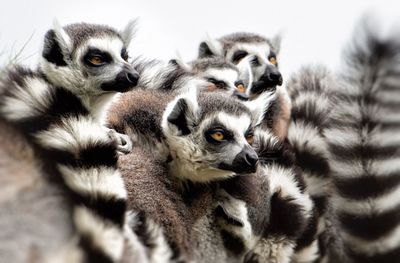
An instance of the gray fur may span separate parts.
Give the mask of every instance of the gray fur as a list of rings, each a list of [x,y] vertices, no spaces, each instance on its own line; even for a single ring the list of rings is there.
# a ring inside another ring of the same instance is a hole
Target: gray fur
[[[87,40],[95,38],[111,38],[116,37],[122,39],[121,35],[113,28],[106,25],[91,24],[85,23],[73,23],[75,24],[70,24],[64,27],[65,31],[67,32],[70,37],[72,41],[74,50],[77,48],[82,46]]]
[[[192,69],[196,72],[203,72],[210,68],[221,69],[231,69],[237,71],[239,71],[238,70],[235,65],[220,58],[216,57],[213,57],[209,58],[205,58],[194,60],[194,61],[190,63],[192,67]]]
[[[4,121],[0,119],[0,183],[1,187],[0,200],[0,210],[2,214],[0,221],[0,258],[2,262],[42,262],[60,252],[71,238],[73,234],[73,229],[71,219],[71,206],[64,190],[55,184],[48,181],[48,174],[43,173],[32,146],[26,140],[18,130],[7,125]]]
[[[218,39],[223,45],[224,49],[227,50],[237,43],[265,43],[265,42],[271,45],[272,47],[272,43],[266,38],[258,34],[246,32],[235,32],[237,33],[232,33],[224,36]]]

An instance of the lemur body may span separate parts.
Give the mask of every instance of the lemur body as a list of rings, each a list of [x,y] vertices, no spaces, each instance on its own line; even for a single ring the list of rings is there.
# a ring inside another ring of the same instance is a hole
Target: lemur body
[[[123,230],[125,217],[126,192],[117,167],[118,134],[107,129],[102,125],[101,120],[105,107],[114,94],[127,91],[137,84],[138,75],[125,60],[127,56],[126,49],[132,37],[132,23],[121,33],[109,27],[82,23],[69,25],[63,28],[56,25],[54,29],[47,32],[41,59],[38,70],[34,71],[17,66],[4,73],[0,86],[0,116],[2,124],[2,133],[15,129],[15,137],[20,136],[26,156],[13,154],[14,159],[6,167],[12,170],[17,160],[33,169],[30,175],[22,174],[28,179],[26,184],[12,181],[9,185],[14,193],[12,198],[1,204],[14,212],[14,216],[23,222],[28,222],[30,218],[43,220],[44,226],[28,225],[24,228],[20,228],[12,221],[1,221],[2,233],[9,228],[14,229],[13,238],[3,235],[1,244],[24,244],[27,254],[21,253],[21,247],[13,247],[6,254],[10,262],[18,259],[36,262],[50,261],[71,262],[115,262],[121,258],[124,242]],[[40,205],[47,200],[61,206],[52,211],[47,208],[39,211]],[[7,145],[2,145],[2,151],[13,152]],[[2,169],[1,177],[11,176]],[[31,205],[31,213],[22,208]],[[55,236],[54,243],[48,238]]]
[[[345,63],[342,70],[338,76],[339,83],[334,91],[336,95],[333,100],[333,107],[329,124],[324,133],[330,150],[329,162],[331,166],[333,179],[336,189],[333,203],[336,209],[346,250],[349,254],[352,262],[394,262],[400,259],[400,160],[399,156],[400,98],[400,40],[397,34],[383,35],[373,19],[367,18],[356,29],[352,41],[344,53]]]
[[[141,148],[140,141],[137,146],[147,156],[152,156],[147,166],[128,156],[121,157],[120,165],[128,190],[128,205],[134,210],[142,212],[144,216],[151,218],[164,228],[166,238],[171,246],[176,259],[182,257],[202,261],[219,259],[227,262],[227,255],[218,247],[224,246],[220,236],[210,241],[218,243],[211,246],[204,245],[207,241],[201,241],[201,237],[218,234],[214,221],[209,218],[213,216],[214,197],[213,190],[216,181],[224,180],[235,175],[254,172],[257,160],[255,153],[246,140],[251,140],[253,127],[272,98],[267,93],[251,104],[257,106],[252,113],[243,103],[225,94],[204,92],[196,96],[196,86],[182,89],[189,90],[189,94],[161,92],[157,90],[138,90],[124,94],[112,108],[109,118],[111,127],[121,132],[120,127],[126,130],[133,129],[142,132],[147,132],[147,136],[159,136],[166,146],[167,158],[161,158],[149,152],[151,148]],[[133,120],[143,119],[154,120],[153,125],[146,127],[135,127],[136,123],[128,121],[127,116]],[[211,249],[216,253],[209,253],[207,258],[200,258],[202,247]],[[221,133],[227,138],[219,143],[214,137]]]

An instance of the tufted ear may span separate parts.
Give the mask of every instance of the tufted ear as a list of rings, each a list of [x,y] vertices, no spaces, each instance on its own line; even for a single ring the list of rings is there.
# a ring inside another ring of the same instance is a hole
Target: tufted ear
[[[124,29],[120,31],[120,34],[125,45],[128,48],[136,32],[136,29],[138,21],[137,19],[133,19],[135,20],[130,20],[127,24]]]
[[[252,114],[253,120],[253,125],[256,126],[261,124],[265,119],[266,114],[270,109],[270,107],[274,100],[276,99],[275,92],[265,92],[261,94],[255,99],[250,101],[241,102],[243,103],[249,108]]]
[[[282,38],[283,32],[279,32],[278,34],[273,37],[270,41],[271,41],[273,51],[278,55],[280,51]]]
[[[163,131],[166,136],[183,136],[187,135],[191,133],[193,128],[197,122],[198,115],[197,89],[192,89],[179,96],[167,106],[163,116],[163,121],[162,125]]]
[[[68,35],[65,31],[60,25],[57,20],[54,19],[53,28],[46,33],[44,41],[44,45],[42,53],[43,58],[44,58],[49,62],[54,64],[58,66],[66,66],[70,60],[70,54],[72,50],[72,43]]]
[[[175,59],[171,59],[169,62],[169,64],[174,65],[174,66],[183,70],[187,72],[192,72],[192,66],[188,63],[185,62],[179,57]]]
[[[202,58],[216,56],[223,56],[223,48],[221,44],[218,40],[210,38],[211,37],[207,36],[207,39],[199,44],[199,51],[198,58]]]

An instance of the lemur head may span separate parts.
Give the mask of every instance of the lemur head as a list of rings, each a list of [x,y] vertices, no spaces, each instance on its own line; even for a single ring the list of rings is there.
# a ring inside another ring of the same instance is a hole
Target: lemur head
[[[265,112],[274,95],[266,92],[255,100],[243,102],[232,96],[227,96],[225,92],[198,92],[194,89],[175,98],[167,107],[163,115],[162,124],[162,129],[170,149],[172,159],[171,164],[171,169],[174,174],[181,179],[196,182],[207,182],[227,178],[238,174],[251,173],[256,171],[258,160],[258,156],[251,146],[255,127],[262,121]]]
[[[186,63],[180,60],[171,60],[170,63],[174,63],[181,68],[193,75],[204,80],[207,84],[205,86],[208,91],[223,91],[236,96],[240,99],[245,100],[249,98],[245,93],[246,88],[249,83],[250,72],[241,73],[237,66],[221,57],[210,57],[208,58],[201,58],[188,63]]]
[[[278,85],[282,85],[282,77],[278,67],[277,56],[279,52],[280,41],[280,37],[275,37],[274,39],[270,40],[256,34],[250,33],[234,33],[222,37],[218,39],[209,39],[201,43],[199,49],[199,56],[200,58],[217,56],[226,58],[224,59],[235,64],[243,63],[243,59],[248,63],[251,69],[252,77],[252,84],[249,88],[248,94],[259,94],[266,90],[273,89]]]
[[[137,85],[139,75],[128,62],[128,53],[127,49],[133,36],[134,30],[134,21],[131,21],[123,31],[119,32],[114,29],[107,26],[83,23],[73,24],[68,25],[62,28],[56,22],[53,28],[46,33],[40,66],[41,70],[49,81],[55,85],[69,89],[73,92],[79,94],[100,94],[114,92],[124,92]]]

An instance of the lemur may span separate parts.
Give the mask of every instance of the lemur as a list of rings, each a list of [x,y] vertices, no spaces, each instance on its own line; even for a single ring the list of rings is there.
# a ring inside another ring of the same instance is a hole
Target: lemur
[[[278,67],[278,56],[280,49],[280,35],[270,40],[259,35],[251,33],[232,33],[217,39],[213,39],[209,38],[200,44],[198,55],[199,58],[212,57],[221,57],[230,62],[238,65],[240,72],[246,74],[250,67],[250,72],[249,77],[245,79],[248,83],[246,92],[252,99],[265,91],[276,91],[276,100],[272,106],[268,115],[268,120],[264,125],[272,130],[275,135],[282,140],[286,138],[288,124],[290,117],[290,101],[287,95],[286,88],[277,86],[282,85],[282,76]]]
[[[344,51],[344,62],[338,75],[339,83],[334,90],[333,109],[327,127],[324,132],[330,151],[329,161],[336,190],[333,203],[336,209],[346,250],[349,254],[351,262],[397,262],[400,257],[400,155],[399,147],[400,115],[400,39],[398,33],[398,27],[385,36],[375,19],[366,16],[356,28],[351,43]]]
[[[187,86],[185,83],[196,78],[201,82],[205,81],[209,83],[205,88],[210,91],[217,90],[224,90],[233,94],[245,100],[249,97],[244,93],[245,87],[249,84],[247,80],[251,77],[250,69],[246,60],[236,65],[218,57],[209,58],[197,59],[188,63],[178,59],[172,59],[168,62],[144,59],[139,58],[135,60],[133,64],[142,77],[140,79],[139,86],[146,88],[154,89],[164,91],[170,91],[180,89]]]
[[[4,260],[11,262],[27,261],[38,262],[48,261],[75,262],[117,262],[121,258],[124,242],[123,230],[125,218],[127,194],[117,166],[119,146],[121,136],[102,125],[103,114],[106,106],[117,92],[125,92],[136,86],[139,76],[128,61],[127,49],[133,36],[134,23],[132,22],[121,32],[107,26],[82,23],[69,25],[62,27],[55,23],[55,27],[46,33],[38,70],[33,70],[20,66],[15,66],[3,74],[0,85],[0,107],[1,133],[14,132],[15,136],[8,134],[9,142],[1,146],[2,153],[11,153],[9,161],[1,171],[2,182],[14,171],[19,170],[16,174],[28,182],[11,182],[7,188],[14,189],[14,195],[0,204],[3,212],[10,211],[10,218],[4,213],[1,223],[1,246],[7,246]],[[10,143],[21,138],[21,147],[27,154],[15,153],[16,149],[10,148]],[[16,168],[16,161],[28,167]],[[31,221],[44,223],[31,225]],[[7,236],[8,231],[12,231],[12,236]],[[48,208],[43,202],[50,202]]]
[[[213,215],[213,189],[216,181],[224,180],[238,174],[254,173],[259,158],[251,147],[254,126],[259,122],[273,97],[266,93],[248,104],[218,91],[211,93],[207,91],[208,82],[204,82],[198,88],[199,82],[194,78],[192,82],[185,82],[189,87],[180,87],[170,93],[154,89],[138,90],[123,94],[113,106],[109,114],[110,127],[129,134],[132,129],[145,134],[149,137],[157,137],[164,141],[168,158],[161,158],[151,153],[154,149],[136,144],[132,152],[140,152],[144,159],[135,157],[134,153],[121,157],[120,167],[128,189],[128,208],[139,212],[145,223],[148,217],[161,226],[170,245],[174,259],[186,258],[203,261],[207,259],[227,261],[225,253],[218,248],[225,246],[210,222]],[[133,230],[142,238],[144,243],[158,243],[144,233],[152,232],[150,223],[145,226],[141,224]],[[160,245],[149,247],[149,253],[158,253],[151,248],[156,247],[158,251],[166,251]],[[215,236],[212,241],[202,241],[201,237],[210,237]],[[146,126],[144,122],[137,123],[139,119],[148,121]],[[211,243],[216,244],[209,246],[203,243]],[[199,256],[202,252],[208,255]],[[201,231],[207,231],[208,235]]]

